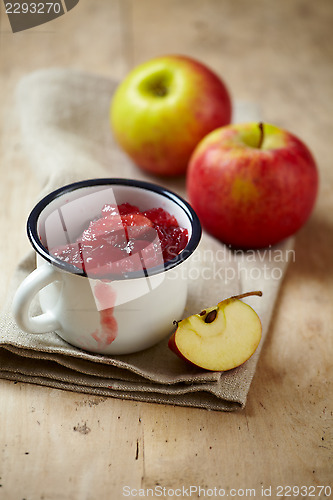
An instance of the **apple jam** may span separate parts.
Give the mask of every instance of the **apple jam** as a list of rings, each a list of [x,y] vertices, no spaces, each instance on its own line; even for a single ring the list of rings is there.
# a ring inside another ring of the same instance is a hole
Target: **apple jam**
[[[56,257],[85,271],[86,275],[122,274],[151,268],[169,261],[179,254],[186,247],[188,240],[188,233],[187,229],[180,227],[175,217],[171,215],[162,208],[155,208],[145,211],[140,211],[138,207],[127,203],[119,205],[106,205],[102,208],[101,216],[91,221],[88,226],[76,240],[67,244],[49,249],[50,253]]]

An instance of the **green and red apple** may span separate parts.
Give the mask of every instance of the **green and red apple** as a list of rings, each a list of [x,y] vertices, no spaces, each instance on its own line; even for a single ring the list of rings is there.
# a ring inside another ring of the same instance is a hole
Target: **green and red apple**
[[[256,350],[261,340],[262,328],[261,321],[255,310],[241,300],[251,295],[263,295],[260,291],[246,293],[223,300],[217,306],[208,308],[177,323],[177,329],[169,340],[169,348],[182,358],[194,365],[210,371],[226,371],[238,367],[250,358]]]
[[[230,123],[231,117],[231,98],[223,81],[214,72],[201,62],[185,56],[177,55],[170,55],[152,59],[134,68],[120,84],[113,97],[110,108],[110,120],[114,136],[121,147],[139,167],[153,174],[168,176],[185,174],[190,156],[198,142],[212,130]]]
[[[221,241],[234,247],[245,248],[260,248],[275,244],[297,232],[305,224],[313,209],[318,191],[318,170],[314,159],[308,147],[297,137],[291,133],[270,124],[243,123],[222,127],[211,132],[197,146],[191,157],[187,174],[187,192],[189,200],[205,229]]]

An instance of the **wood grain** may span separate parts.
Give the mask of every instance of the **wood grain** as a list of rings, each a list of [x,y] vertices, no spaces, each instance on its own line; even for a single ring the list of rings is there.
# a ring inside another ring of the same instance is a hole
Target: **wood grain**
[[[28,499],[105,500],[123,498],[124,488],[166,488],[164,498],[172,498],[172,489],[190,487],[234,489],[254,489],[258,498],[263,488],[273,487],[271,496],[275,499],[277,485],[329,485],[332,477],[332,361],[333,243],[332,94],[333,10],[331,0],[255,1],[199,0],[167,1],[135,0],[82,0],[68,14],[40,27],[12,35],[2,2],[0,24],[1,103],[0,220],[1,234],[0,243],[1,301],[5,299],[10,278],[18,261],[29,248],[25,232],[26,217],[36,200],[40,187],[26,162],[15,111],[15,87],[21,76],[35,69],[54,66],[74,67],[121,79],[133,65],[157,55],[167,53],[184,53],[201,59],[223,76],[235,98],[259,103],[264,120],[283,126],[301,137],[313,151],[320,170],[321,184],[317,206],[310,220],[296,237],[296,260],[290,266],[279,297],[268,337],[264,346],[245,410],[237,413],[224,413],[95,397],[36,386],[0,380],[0,498],[5,500]],[[194,491],[191,498],[200,498]]]

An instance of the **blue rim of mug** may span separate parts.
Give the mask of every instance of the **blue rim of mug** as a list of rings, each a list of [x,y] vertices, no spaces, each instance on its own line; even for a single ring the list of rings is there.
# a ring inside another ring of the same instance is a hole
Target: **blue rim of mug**
[[[192,234],[185,248],[172,259],[166,262],[161,266],[157,266],[143,271],[145,276],[150,276],[161,273],[173,268],[181,263],[191,256],[198,245],[200,241],[202,232],[201,224],[197,215],[189,203],[180,196],[172,191],[160,185],[140,180],[120,178],[97,178],[77,182],[66,185],[51,192],[39,201],[32,210],[27,221],[27,235],[35,251],[44,259],[49,263],[67,272],[81,276],[96,279],[131,279],[138,278],[143,276],[142,271],[131,271],[120,276],[111,273],[102,275],[94,274],[88,276],[85,271],[56,257],[50,253],[40,240],[37,227],[39,218],[43,210],[54,200],[66,194],[79,189],[97,186],[117,185],[133,187],[154,192],[163,196],[177,204],[185,212],[192,226]]]

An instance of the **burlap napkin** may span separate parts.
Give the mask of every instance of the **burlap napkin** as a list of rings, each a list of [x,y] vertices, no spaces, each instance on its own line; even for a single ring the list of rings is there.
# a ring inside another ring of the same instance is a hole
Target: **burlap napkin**
[[[244,407],[259,355],[267,333],[276,297],[288,263],[293,257],[292,241],[288,240],[279,246],[259,251],[233,253],[230,249],[204,233],[199,248],[193,257],[189,271],[189,294],[184,316],[197,312],[206,307],[216,304],[225,297],[251,290],[263,290],[263,297],[252,297],[246,300],[259,313],[263,326],[263,338],[255,354],[243,365],[228,372],[211,372],[191,367],[168,350],[166,339],[155,346],[140,353],[118,356],[108,356],[92,354],[69,345],[54,333],[43,335],[30,335],[23,332],[16,325],[11,313],[12,296],[20,282],[34,269],[35,259],[33,251],[20,262],[13,278],[7,301],[0,317],[0,377],[74,391],[136,400],[219,410],[231,410]],[[101,177],[120,177],[141,179],[162,184],[184,196],[184,179],[156,179],[141,172],[120,150],[113,141],[109,124],[108,109],[116,83],[102,77],[66,69],[48,69],[26,76],[20,83],[17,90],[17,101],[23,141],[32,170],[43,188],[39,198],[61,185],[88,178]],[[255,119],[254,108],[246,104],[236,103],[235,121]]]

